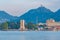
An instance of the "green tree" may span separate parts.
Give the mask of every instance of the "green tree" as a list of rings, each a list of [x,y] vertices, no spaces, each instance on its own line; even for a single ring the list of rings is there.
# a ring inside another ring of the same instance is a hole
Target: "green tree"
[[[31,22],[29,22],[26,26],[26,28],[35,30],[36,29],[37,29],[36,25]]]
[[[8,30],[8,22],[3,23],[3,27],[2,25],[3,29],[4,30]]]

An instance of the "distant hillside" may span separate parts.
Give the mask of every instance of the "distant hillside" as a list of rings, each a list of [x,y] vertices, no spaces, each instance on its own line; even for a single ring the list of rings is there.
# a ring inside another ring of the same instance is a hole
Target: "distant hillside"
[[[53,18],[54,20],[59,21],[60,21],[60,10],[59,10],[56,12],[55,13],[48,9],[42,6],[36,9],[32,9],[27,12],[19,17],[19,20],[24,19],[27,23],[30,22],[36,23],[39,22],[44,22],[45,23],[47,19]]]
[[[43,6],[39,7],[35,9],[32,9],[25,13],[19,17],[17,17],[10,15],[6,12],[4,11],[0,11],[0,23],[7,21],[10,22],[18,22],[19,23],[21,19],[24,19],[26,23],[32,22],[33,23],[37,23],[41,22],[45,23],[47,19],[53,18],[54,20],[59,21],[60,21],[60,9],[55,12],[53,12],[49,9],[48,9]]]
[[[54,19],[57,21],[60,21],[60,9],[56,11],[54,15]]]
[[[14,20],[18,17],[15,17],[11,15],[10,16],[7,12],[3,11],[0,11],[0,24],[1,22],[10,21],[8,22],[16,21]]]

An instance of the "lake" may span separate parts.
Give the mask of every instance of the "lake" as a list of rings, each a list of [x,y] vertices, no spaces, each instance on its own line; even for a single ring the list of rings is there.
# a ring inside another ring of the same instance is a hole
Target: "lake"
[[[23,31],[25,32],[19,31],[0,31],[0,40],[60,40],[60,31],[56,32],[50,31]]]

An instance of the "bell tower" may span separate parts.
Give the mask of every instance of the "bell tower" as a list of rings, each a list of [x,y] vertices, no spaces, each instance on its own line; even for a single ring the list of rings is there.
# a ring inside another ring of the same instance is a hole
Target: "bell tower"
[[[25,22],[26,21],[22,20],[20,22],[20,30],[23,31],[25,30]]]

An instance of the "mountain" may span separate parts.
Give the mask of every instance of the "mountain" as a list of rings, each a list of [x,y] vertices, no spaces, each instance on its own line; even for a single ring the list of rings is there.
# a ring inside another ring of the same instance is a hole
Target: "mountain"
[[[54,17],[54,18],[56,21],[60,21],[60,9],[56,11]]]
[[[47,19],[54,18],[54,12],[52,12],[52,11],[48,9],[43,6],[40,6],[42,7],[38,7],[37,9],[32,9],[27,12],[19,17],[19,20],[23,19],[27,22],[26,23],[30,22],[35,23],[41,22],[45,23]]]
[[[48,9],[43,6],[39,7],[35,9],[32,9],[25,13],[19,17],[14,16],[10,15],[6,12],[4,11],[0,11],[0,23],[3,22],[7,21],[10,22],[18,22],[19,24],[20,20],[24,19],[26,23],[32,22],[33,23],[37,23],[41,22],[45,23],[46,21],[47,20],[51,18],[57,21],[60,21],[60,9],[55,12],[53,12],[49,9]]]
[[[11,22],[15,20],[17,17],[12,16],[8,14],[8,13],[4,11],[0,11],[0,23],[3,22],[7,21]]]

